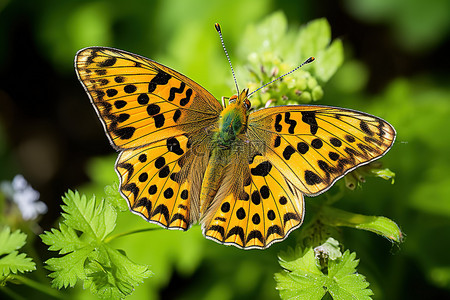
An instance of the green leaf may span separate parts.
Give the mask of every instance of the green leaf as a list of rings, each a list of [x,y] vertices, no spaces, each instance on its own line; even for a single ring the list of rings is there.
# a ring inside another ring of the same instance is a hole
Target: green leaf
[[[334,74],[337,70],[342,64],[344,60],[344,54],[342,42],[339,40],[334,40],[329,47],[324,50],[318,52],[315,63],[312,68],[313,68],[315,74],[318,78],[324,82],[327,82]]]
[[[336,40],[331,43],[331,29],[329,23],[325,18],[310,21],[306,26],[302,28],[297,37],[295,44],[298,48],[301,57],[315,56],[316,60],[310,67],[318,78],[324,82],[328,81],[341,65],[342,65],[344,56],[342,43],[340,40]]]
[[[19,253],[17,250],[21,248],[25,243],[27,235],[17,230],[11,233],[10,227],[6,226],[1,229],[0,234],[0,282],[4,281],[8,275],[12,274],[16,274],[19,272],[24,273],[22,272],[32,271],[36,269],[35,264],[31,258],[27,257],[25,253]]]
[[[49,274],[49,277],[53,278],[52,282],[52,286],[60,289],[63,287],[73,287],[76,283],[78,279],[86,280],[86,274],[84,268],[85,262],[94,249],[94,247],[85,246],[85,247],[77,249],[61,257],[56,258],[52,258],[46,261],[47,269],[54,272]]]
[[[105,200],[110,204],[117,210],[121,212],[127,211],[129,210],[127,204],[126,200],[123,198],[119,191],[119,187],[117,182],[116,182],[111,185],[107,185],[104,190],[106,195]]]
[[[26,234],[20,232],[20,230],[17,230],[14,232],[12,234],[9,226],[4,226],[0,232],[0,255],[3,255],[11,252],[15,250],[20,249],[24,244],[25,246],[26,238]]]
[[[65,213],[63,215],[65,219],[64,223],[70,227],[85,233],[90,237],[99,240],[103,240],[114,228],[117,214],[115,210],[103,200],[99,201],[93,198],[88,201],[85,195],[80,196],[77,192],[73,192],[69,190],[63,198],[65,205],[61,206]]]
[[[398,243],[402,242],[403,234],[397,224],[388,218],[381,216],[369,216],[348,212],[328,206],[323,206],[321,209],[321,221],[325,224],[331,226],[345,226],[370,231],[383,236],[393,241]]]
[[[334,300],[335,299],[344,299],[342,300],[351,299],[371,299],[372,291],[368,288],[369,284],[363,275],[357,273],[356,268],[359,262],[356,258],[356,254],[346,250],[340,260],[329,260],[328,277],[328,282],[327,287]]]
[[[325,18],[321,18],[312,21],[308,23],[302,28],[297,37],[297,42],[301,53],[305,56],[317,56],[317,53],[325,48],[329,45],[331,38],[331,30],[330,26],[328,22]]]
[[[249,25],[244,32],[242,40],[239,44],[239,54],[247,65],[244,70],[237,73],[243,73],[246,86],[253,91],[261,87],[261,85],[275,80],[257,93],[252,96],[252,103],[253,107],[259,108],[271,103],[275,105],[298,104],[320,100],[323,96],[324,92],[318,81],[323,83],[329,80],[343,62],[343,48],[340,39],[332,42],[330,25],[326,19],[319,19],[312,21],[299,29],[295,28],[288,28],[286,16],[280,11],[272,14],[256,25]],[[310,56],[315,56],[316,60],[312,63],[304,66],[299,70],[289,73],[298,66]],[[275,79],[285,74],[282,81]]]
[[[145,266],[135,264],[119,251],[110,247],[105,247],[100,249],[97,260],[90,260],[86,267],[87,275],[90,279],[90,287],[92,292],[100,297],[105,299],[116,298],[121,298],[132,293],[134,287],[137,283],[142,282],[144,278],[151,276],[152,272]]]
[[[59,229],[54,229],[41,235],[42,241],[49,246],[49,250],[58,251],[63,256],[52,258],[46,261],[47,267],[51,272],[48,277],[53,278],[52,285],[57,288],[72,287],[81,279],[85,288],[90,287],[91,292],[101,298],[110,299],[119,299],[131,294],[135,287],[145,278],[151,275],[148,267],[131,262],[124,253],[113,248],[106,243],[105,239],[114,229],[116,222],[116,212],[113,207],[104,200],[98,200],[94,197],[88,200],[84,195],[80,196],[77,192],[69,191],[63,198],[64,204],[63,209],[66,213],[63,213],[64,220]]]
[[[276,289],[280,291],[280,297],[283,299],[308,299],[312,300],[317,299],[321,299],[325,295],[326,291],[323,287],[326,282],[326,277],[316,265],[316,261],[314,256],[314,252],[312,248],[308,248],[303,252],[298,248],[298,258],[293,261],[293,254],[282,254],[279,258],[280,265],[286,270],[275,274],[275,279],[277,283]]]
[[[271,52],[279,48],[280,43],[283,43],[283,39],[285,36],[287,29],[287,20],[285,15],[280,10],[268,16],[256,25],[250,23],[246,28],[243,35],[244,37],[241,42],[239,51],[246,55],[248,51],[262,53]]]
[[[328,261],[328,267],[325,273],[320,270],[312,248],[306,248],[304,251],[298,250],[296,254],[280,255],[280,264],[284,270],[275,274],[275,279],[277,283],[276,289],[279,290],[281,299],[322,299],[327,292],[335,299],[371,299],[372,291],[368,288],[369,284],[362,275],[357,273],[356,268],[359,260],[355,260],[356,254],[347,250],[340,258]],[[297,256],[294,260],[293,256]]]
[[[74,229],[62,223],[60,226],[60,231],[52,227],[51,232],[47,232],[41,236],[42,241],[46,244],[50,246],[48,250],[55,251],[59,251],[60,254],[65,254],[84,247],[85,243],[79,239]]]

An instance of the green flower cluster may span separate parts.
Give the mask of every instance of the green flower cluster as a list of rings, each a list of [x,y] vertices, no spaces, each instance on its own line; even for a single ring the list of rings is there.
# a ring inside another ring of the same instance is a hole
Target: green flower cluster
[[[243,79],[251,92],[274,80],[251,97],[252,105],[257,108],[273,104],[274,105],[299,104],[320,100],[324,93],[322,87],[336,71],[343,61],[343,48],[340,40],[331,41],[331,32],[330,27],[326,19],[317,19],[298,29],[288,29],[286,17],[281,13],[274,13],[257,25],[249,27],[245,32],[238,52],[246,70],[239,73],[244,74]],[[283,76],[294,69],[312,55],[317,59],[311,64],[306,65],[299,70]]]

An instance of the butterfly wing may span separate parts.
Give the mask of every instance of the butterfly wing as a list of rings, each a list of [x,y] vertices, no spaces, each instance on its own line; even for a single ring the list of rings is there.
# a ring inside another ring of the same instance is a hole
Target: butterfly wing
[[[76,72],[101,120],[107,135],[114,148],[121,151],[116,164],[116,170],[120,178],[120,191],[127,200],[131,210],[149,221],[168,228],[179,229],[186,229],[199,218],[199,192],[209,150],[205,147],[208,137],[205,129],[215,126],[222,107],[212,95],[199,85],[178,72],[146,58],[117,49],[97,47],[81,49],[75,57]],[[201,156],[194,155],[190,148],[193,144],[197,150],[204,148]]]
[[[223,244],[233,245],[244,249],[257,248],[261,249],[269,247],[272,243],[283,240],[292,230],[300,226],[303,220],[304,210],[303,194],[290,184],[282,174],[263,156],[256,152],[250,153],[248,143],[243,142],[238,148],[246,151],[232,151],[230,162],[226,169],[220,186],[211,205],[207,210],[201,221],[204,235],[208,238]]]
[[[191,133],[216,123],[222,107],[212,95],[199,85],[185,76],[167,67],[146,58],[131,53],[111,48],[91,47],[80,50],[77,54],[75,60],[75,68],[79,78],[90,97],[91,101],[101,120],[111,143],[117,150],[128,149],[143,146],[155,141],[185,133]]]
[[[261,153],[297,188],[303,193],[312,196],[320,194],[330,188],[334,182],[350,171],[361,165],[366,164],[383,156],[391,147],[395,139],[396,132],[390,124],[380,118],[364,113],[352,110],[332,107],[298,105],[300,106],[281,106],[268,108],[257,111],[249,115],[247,138],[256,145]]]
[[[120,189],[123,196],[127,199],[131,211],[142,216],[148,221],[170,229],[179,229],[186,230],[194,223],[198,221],[199,215],[199,194],[202,180],[209,156],[207,148],[200,150],[200,146],[192,147],[191,140],[184,135],[180,135],[152,143],[142,147],[124,150],[119,156],[116,165],[116,170],[120,178]],[[198,155],[198,151],[204,151],[202,155]]]

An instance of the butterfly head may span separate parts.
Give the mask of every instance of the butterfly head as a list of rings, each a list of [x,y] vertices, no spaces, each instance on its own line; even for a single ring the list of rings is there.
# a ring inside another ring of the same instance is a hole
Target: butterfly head
[[[251,106],[251,103],[248,97],[249,90],[248,89],[244,89],[239,95],[234,95],[230,97],[229,102],[231,104],[232,104],[237,107],[242,107],[246,111],[250,110]]]

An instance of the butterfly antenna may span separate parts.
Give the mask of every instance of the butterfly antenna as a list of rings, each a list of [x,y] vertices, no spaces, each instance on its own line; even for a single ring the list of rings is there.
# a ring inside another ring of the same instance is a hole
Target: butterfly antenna
[[[248,98],[255,93],[265,87],[282,78],[296,71],[303,66],[310,63],[314,61],[315,59],[314,57],[310,57],[301,64],[292,70],[280,76],[265,84],[249,94],[248,97]]]
[[[219,35],[221,42],[223,48],[229,63],[232,73],[236,88],[237,92],[237,95],[239,95],[239,90],[235,74],[234,70],[232,66],[231,61],[224,43],[222,34],[220,25],[218,24],[220,23],[215,23],[215,28]]]

